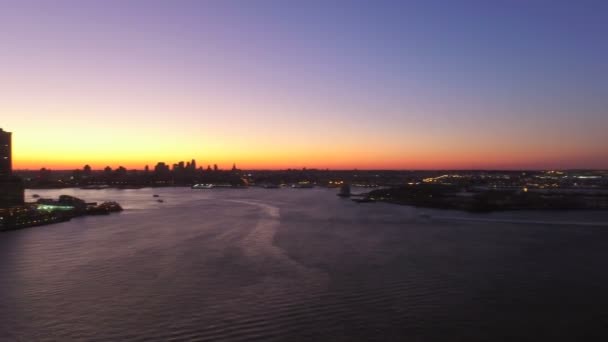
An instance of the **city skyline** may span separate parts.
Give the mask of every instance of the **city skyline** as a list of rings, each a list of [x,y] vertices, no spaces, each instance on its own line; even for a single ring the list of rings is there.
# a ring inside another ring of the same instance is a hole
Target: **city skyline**
[[[286,171],[291,170],[296,171],[300,170],[321,171],[400,171],[460,171],[464,172],[469,171],[494,171],[498,172],[503,171],[509,172],[522,171],[545,171],[549,172],[558,171],[606,171],[606,168],[592,168],[588,167],[570,168],[547,168],[537,167],[521,168],[517,167],[493,168],[476,167],[468,168],[360,168],[356,167],[350,168],[338,168],[297,166],[275,167],[243,168],[239,166],[239,163],[231,163],[221,164],[210,162],[203,162],[197,165],[196,170],[209,171],[209,170],[230,171],[236,166],[239,171]],[[196,161],[196,159],[181,160],[159,161],[142,165],[125,166],[131,164],[109,163],[104,164],[102,163],[95,164],[83,162],[85,163],[76,164],[72,167],[62,167],[56,168],[48,166],[44,166],[31,168],[16,168],[15,171],[38,171],[42,170],[53,171],[81,171],[86,168],[90,168],[91,171],[98,172],[109,170],[115,171],[121,169],[128,171],[144,171],[147,169],[152,172],[156,166],[160,165],[165,166],[171,170],[179,166],[184,166],[192,160]]]
[[[200,2],[188,1],[145,3],[134,1],[76,2],[23,1],[0,5],[0,40],[4,48],[0,60],[0,127],[13,133],[13,169],[75,169],[89,163],[94,169],[123,166],[129,169],[195,159],[203,166],[217,164],[227,170],[234,162],[242,169],[328,168],[333,169],[608,169],[608,146],[604,140],[608,121],[608,100],[604,83],[608,76],[608,48],[603,34],[608,31],[608,5],[599,1],[570,2],[554,1],[494,3],[488,2],[354,2],[347,6],[316,1],[297,4],[274,2]]]

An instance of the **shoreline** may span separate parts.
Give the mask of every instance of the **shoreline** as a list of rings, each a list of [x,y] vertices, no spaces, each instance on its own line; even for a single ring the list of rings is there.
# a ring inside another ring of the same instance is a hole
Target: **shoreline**
[[[60,195],[58,200],[50,199],[40,199],[36,202],[25,203],[21,205],[0,210],[0,232],[9,231],[52,224],[69,221],[76,217],[104,215],[123,211],[123,209],[117,202],[111,201],[106,201],[99,204],[95,203],[88,203],[78,198],[67,195]]]

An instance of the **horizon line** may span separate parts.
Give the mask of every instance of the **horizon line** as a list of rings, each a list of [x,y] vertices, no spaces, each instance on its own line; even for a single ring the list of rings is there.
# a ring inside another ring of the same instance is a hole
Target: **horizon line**
[[[528,171],[599,171],[608,172],[608,169],[596,168],[522,168],[520,169],[516,168],[512,169],[494,168],[436,168],[424,169],[420,168],[406,169],[394,168],[396,169],[370,169],[366,168],[362,169],[358,168],[305,168],[246,168],[242,169],[236,168],[240,171],[393,171],[408,172],[431,171],[499,171],[511,172]],[[59,172],[81,170],[83,170],[78,168],[74,169],[54,169],[43,167],[39,169],[14,169],[13,172],[30,171],[39,171],[43,169]],[[139,168],[125,168],[129,171],[145,171],[145,169]],[[218,171],[230,171],[231,168],[226,169],[218,168]],[[91,171],[104,171],[104,169],[91,169]],[[206,172],[208,168],[201,168]],[[153,166],[149,170],[153,172]],[[119,166],[111,170],[116,170]],[[168,166],[172,164],[164,164]]]

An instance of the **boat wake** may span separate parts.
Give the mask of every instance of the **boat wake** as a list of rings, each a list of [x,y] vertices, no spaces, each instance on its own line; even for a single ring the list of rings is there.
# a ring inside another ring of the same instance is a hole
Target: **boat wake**
[[[304,290],[309,293],[316,293],[325,289],[328,282],[328,275],[323,271],[303,265],[289,257],[285,251],[274,244],[274,238],[280,225],[280,208],[260,201],[248,200],[225,200],[230,202],[254,206],[261,209],[262,214],[253,228],[240,242],[243,254],[256,264],[259,262],[259,267],[263,268],[269,265],[269,259],[271,259],[270,264],[274,265],[272,272],[265,280],[266,284],[261,286],[271,286],[274,281],[286,281],[298,283],[298,287],[303,286],[300,290]]]

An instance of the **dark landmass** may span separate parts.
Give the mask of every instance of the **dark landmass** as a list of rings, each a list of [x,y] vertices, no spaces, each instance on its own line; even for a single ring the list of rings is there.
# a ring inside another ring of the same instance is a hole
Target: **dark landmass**
[[[65,188],[76,187],[90,189],[118,188],[129,189],[147,187],[184,186],[191,187],[197,184],[213,184],[225,186],[259,186],[264,188],[273,189],[283,185],[305,188],[319,186],[338,188],[348,183],[354,188],[395,187],[416,184],[435,184],[459,186],[482,191],[494,189],[502,190],[541,189],[608,189],[608,171],[595,170],[541,171],[524,171],[445,170],[423,171],[391,170],[337,170],[309,169],[265,170],[240,170],[234,165],[230,170],[221,170],[217,166],[204,168],[196,167],[197,163],[193,160],[187,163],[181,162],[170,167],[164,163],[159,163],[152,169],[147,167],[142,170],[128,170],[122,166],[115,169],[107,167],[103,170],[93,170],[87,165],[82,169],[57,171],[44,168],[40,170],[18,170],[13,173],[22,178],[26,188],[32,189]]]
[[[518,190],[487,190],[481,191],[469,190],[453,185],[431,184],[416,184],[404,186],[373,190],[357,202],[370,202],[379,201],[419,207],[462,210],[474,212],[483,212],[513,210],[569,210],[592,209],[608,209],[608,192],[604,190],[580,189],[578,191],[553,189],[546,190],[525,188]]]
[[[142,170],[128,170],[123,167],[114,169],[107,167],[103,170],[93,170],[88,166],[73,171],[53,171],[46,169],[35,171],[14,171],[21,177],[27,189],[76,187],[86,189],[104,189],[108,188],[131,189],[151,187],[184,186],[194,190],[217,189],[238,189],[254,186],[266,189],[275,189],[283,187],[306,189],[317,187],[339,188],[338,195],[344,198],[352,197],[354,193],[366,193],[371,189],[377,189],[364,196],[355,196],[356,202],[370,202],[379,201],[424,207],[484,212],[500,210],[547,209],[561,210],[580,209],[608,209],[608,171],[596,170],[499,171],[463,170],[406,171],[400,170],[332,170],[310,169],[264,170],[240,170],[235,165],[229,170],[221,170],[216,166],[196,167],[196,161],[182,162],[170,166],[160,162],[152,169],[147,167]]]

